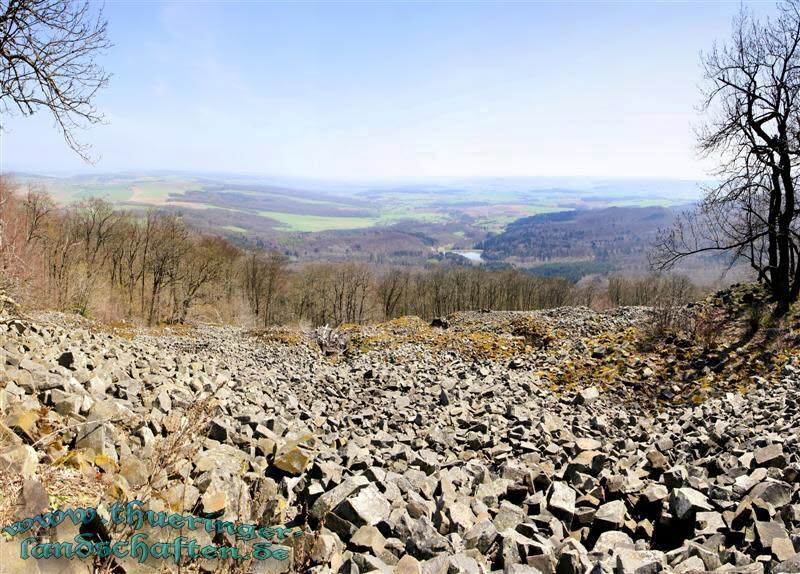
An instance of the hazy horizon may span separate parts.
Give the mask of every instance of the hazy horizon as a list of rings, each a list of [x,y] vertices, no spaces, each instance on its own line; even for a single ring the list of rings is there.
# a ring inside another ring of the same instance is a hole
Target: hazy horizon
[[[532,190],[562,187],[575,190],[596,188],[605,185],[622,185],[645,186],[664,184],[688,187],[702,185],[713,180],[659,177],[603,177],[558,175],[510,176],[496,176],[492,175],[468,177],[442,176],[416,177],[328,178],[295,177],[261,173],[204,171],[159,169],[153,170],[126,170],[102,172],[76,171],[35,172],[31,171],[8,171],[8,175],[24,179],[56,179],[63,180],[118,179],[160,178],[165,179],[195,178],[235,183],[239,181],[269,185],[324,190],[328,188],[356,189],[383,188],[414,186],[431,188],[444,187],[455,187],[472,188],[479,191],[491,185],[491,189],[516,190],[526,188]]]
[[[99,174],[160,171],[203,172],[332,181],[389,181],[523,177],[703,180],[709,175],[695,154],[692,127],[697,120],[699,52],[726,36],[739,3],[406,3],[198,4],[114,2],[105,8],[113,48],[100,60],[113,76],[107,89],[98,94],[97,105],[108,121],[77,134],[81,140],[92,144],[96,165],[86,165],[67,149],[45,112],[29,117],[4,118],[0,155],[4,172]]]

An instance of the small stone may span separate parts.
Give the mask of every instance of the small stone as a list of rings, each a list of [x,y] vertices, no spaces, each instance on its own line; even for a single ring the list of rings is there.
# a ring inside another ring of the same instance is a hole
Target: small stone
[[[758,466],[769,467],[775,467],[782,468],[786,466],[786,459],[783,452],[782,446],[779,444],[773,444],[757,449],[754,454],[754,460]]]
[[[355,496],[348,497],[341,506],[337,508],[337,512],[355,524],[361,524],[374,525],[387,518],[391,510],[391,505],[382,494],[374,486],[370,485],[360,490]]]
[[[771,547],[772,554],[777,561],[783,562],[793,557],[796,553],[794,545],[790,539],[787,537],[785,538],[777,538],[773,539]]]
[[[666,471],[663,476],[664,485],[668,488],[677,488],[682,487],[689,477],[686,468],[681,465],[676,465]]]
[[[465,553],[460,553],[449,557],[449,563],[448,574],[483,574],[478,562],[471,556]]]
[[[800,572],[800,553],[795,553],[794,555],[776,565],[772,571],[775,574],[795,574]]]
[[[525,564],[517,563],[506,566],[503,571],[503,574],[544,574],[541,570],[533,566]]]
[[[626,514],[626,508],[624,502],[620,500],[616,500],[600,506],[595,515],[595,521],[600,521],[608,523],[616,527],[620,527],[625,522]]]
[[[70,351],[66,351],[62,353],[57,359],[57,363],[61,366],[68,369],[72,369],[75,362],[74,354]]]
[[[17,445],[0,452],[0,471],[19,474],[23,477],[28,478],[33,477],[37,470],[38,466],[38,457],[36,452],[30,445]]]
[[[37,423],[40,419],[40,415],[35,410],[18,407],[13,409],[5,421],[8,427],[16,429],[32,440],[36,432]]]
[[[386,539],[375,526],[365,525],[359,528],[349,542],[360,551],[369,550],[376,556],[383,552],[386,545]]]
[[[310,513],[317,518],[321,518],[330,512],[345,500],[350,495],[369,484],[369,480],[361,475],[349,477],[336,487],[326,492],[319,497],[312,506]]]
[[[692,514],[703,510],[708,511],[713,510],[706,497],[698,491],[692,488],[687,487],[685,488],[678,488],[673,491],[670,498],[670,507],[677,518],[682,520],[689,518]]]
[[[725,523],[720,513],[716,512],[697,512],[695,520],[695,533],[698,535],[704,535],[711,534],[723,530],[725,527]]]
[[[516,526],[525,521],[526,517],[527,517],[525,512],[522,508],[507,501],[501,501],[499,509],[493,521],[498,531],[516,528]]]
[[[227,493],[224,491],[220,491],[212,492],[208,491],[202,495],[203,509],[205,513],[214,513],[224,509],[227,505]]]
[[[146,484],[149,477],[149,474],[146,465],[140,460],[133,458],[128,458],[122,463],[119,473],[124,476],[130,485],[135,488]]]
[[[421,558],[428,559],[432,558],[439,554],[446,552],[450,547],[448,540],[437,532],[432,522],[426,517],[422,517],[416,521],[411,529],[408,542],[410,551]]]
[[[692,556],[678,564],[673,570],[674,574],[695,574],[703,572],[706,572],[705,564],[701,558],[697,556]]]
[[[597,387],[592,386],[585,389],[583,389],[576,395],[575,399],[575,403],[581,405],[588,405],[595,401],[598,397],[599,399],[600,393]]]
[[[559,574],[584,574],[591,569],[591,565],[586,548],[579,542],[573,538],[567,538],[561,549],[556,569]]]
[[[657,470],[662,470],[666,469],[668,465],[668,461],[666,457],[658,450],[653,450],[647,453],[647,458],[650,465],[652,469]]]
[[[464,535],[464,543],[467,548],[477,548],[481,553],[485,554],[498,537],[498,533],[493,523],[487,519],[478,523]]]
[[[271,546],[269,547],[274,556],[265,560],[254,560],[252,567],[251,574],[286,574],[295,571],[294,556],[294,549],[289,546]],[[283,552],[285,558],[281,559],[275,559],[274,554],[279,551]]]
[[[223,443],[227,441],[230,432],[228,424],[224,420],[217,418],[212,420],[209,425],[208,434],[207,436],[212,439]]]
[[[312,461],[313,457],[313,453],[299,445],[292,445],[286,448],[280,449],[276,452],[274,460],[274,465],[281,470],[290,474],[297,475],[302,474]]]
[[[422,574],[422,570],[420,562],[415,557],[405,553],[394,567],[393,574]]]
[[[22,518],[34,516],[45,510],[49,507],[49,494],[40,481],[33,479],[25,479],[22,486],[21,507],[18,511]]]
[[[646,487],[642,494],[645,499],[651,504],[659,502],[668,498],[669,492],[667,488],[662,484],[652,483]]]
[[[559,513],[566,516],[571,517],[575,512],[576,492],[564,482],[554,482],[550,493],[549,506],[550,510],[557,514]]]
[[[315,536],[309,552],[309,556],[314,562],[321,563],[327,563],[332,561],[337,552],[338,540],[334,535],[328,533]]]
[[[616,549],[616,557],[617,571],[623,574],[657,574],[665,569],[666,563],[666,559],[663,552],[650,550],[637,550],[625,548]]]
[[[776,539],[789,539],[788,534],[783,525],[775,521],[769,522],[762,522],[760,521],[755,523],[755,530],[761,547],[765,549],[770,549]]]
[[[760,499],[768,503],[777,508],[783,507],[789,503],[791,499],[792,489],[790,485],[782,481],[768,480],[755,485],[748,494],[753,498]]]
[[[592,552],[604,554],[608,553],[609,554],[614,550],[620,548],[634,548],[633,540],[625,533],[618,531],[607,531],[600,535],[594,545]]]

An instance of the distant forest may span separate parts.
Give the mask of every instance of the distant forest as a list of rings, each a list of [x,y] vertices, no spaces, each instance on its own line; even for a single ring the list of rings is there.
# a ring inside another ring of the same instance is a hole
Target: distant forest
[[[537,215],[520,219],[509,224],[505,231],[484,240],[478,246],[487,260],[501,260],[512,258],[523,260],[545,262],[576,258],[598,260],[606,262],[640,256],[654,240],[659,228],[667,228],[675,221],[675,211],[662,207],[611,207],[602,209],[577,210]]]

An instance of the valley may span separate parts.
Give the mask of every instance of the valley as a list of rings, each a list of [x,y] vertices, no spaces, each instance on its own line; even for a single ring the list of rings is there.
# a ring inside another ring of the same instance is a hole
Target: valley
[[[441,259],[447,253],[470,252],[488,245],[484,258],[467,255],[468,262],[500,267],[540,268],[544,275],[557,275],[564,264],[569,278],[644,266],[640,251],[662,224],[670,224],[673,214],[697,198],[700,183],[678,180],[584,180],[564,178],[494,178],[405,182],[336,182],[271,179],[241,175],[113,174],[99,176],[47,177],[17,173],[18,182],[47,190],[60,205],[71,205],[95,196],[111,202],[117,209],[140,213],[152,208],[178,213],[197,230],[222,236],[244,247],[261,247],[281,252],[297,261],[355,261],[385,265],[422,266]],[[570,218],[572,227],[598,226],[591,238],[583,232],[564,231],[567,235],[550,235],[564,216]],[[571,241],[569,249],[562,248],[566,240]]]

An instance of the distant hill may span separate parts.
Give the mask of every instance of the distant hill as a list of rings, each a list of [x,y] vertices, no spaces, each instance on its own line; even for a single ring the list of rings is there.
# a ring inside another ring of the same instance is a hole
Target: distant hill
[[[609,261],[635,258],[641,255],[653,241],[659,228],[667,227],[672,224],[679,209],[660,207],[609,207],[600,209],[575,210],[536,215],[523,218],[508,224],[504,232],[489,237],[477,246],[483,250],[483,258],[490,261],[512,259],[521,262],[536,263],[571,260],[592,260]]]
[[[599,180],[568,178],[511,178],[433,179],[414,181],[334,182],[291,180],[232,174],[195,174],[176,172],[147,172],[139,173],[100,173],[59,177],[18,173],[13,176],[22,185],[39,185],[51,193],[58,204],[66,206],[92,197],[102,197],[117,207],[138,214],[152,208],[180,213],[194,228],[226,237],[243,246],[263,246],[278,250],[298,260],[357,261],[422,267],[439,258],[444,251],[473,249],[486,238],[484,264],[491,268],[521,266],[545,276],[562,276],[577,278],[639,263],[628,256],[643,248],[650,233],[668,219],[669,209],[697,198],[698,182],[678,180]]]

